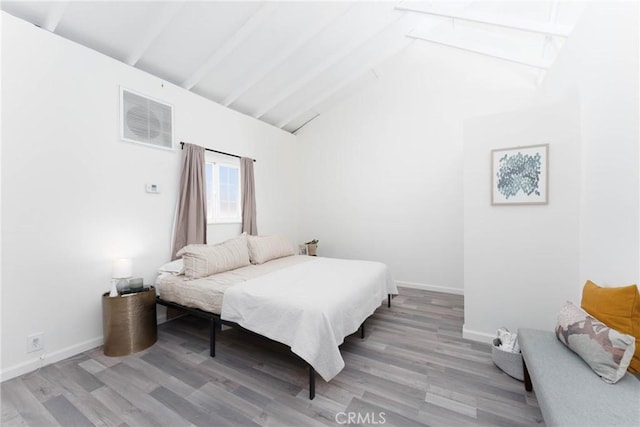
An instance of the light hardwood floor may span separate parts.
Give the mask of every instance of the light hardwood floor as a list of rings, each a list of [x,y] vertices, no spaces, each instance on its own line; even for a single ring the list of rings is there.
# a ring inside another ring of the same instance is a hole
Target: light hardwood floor
[[[544,424],[534,394],[525,392],[522,383],[506,375],[492,364],[489,346],[462,339],[463,296],[402,288],[389,309],[383,304],[366,323],[366,339],[356,334],[346,338],[341,350],[346,366],[329,384],[317,376],[315,400],[308,400],[308,375],[304,364],[291,354],[287,347],[232,329],[218,333],[216,358],[209,358],[207,322],[191,317],[183,317],[159,326],[158,342],[148,349],[131,356],[112,358],[104,356],[100,347],[1,384],[2,426],[92,426],[248,426],[383,425],[387,426],[522,425]]]

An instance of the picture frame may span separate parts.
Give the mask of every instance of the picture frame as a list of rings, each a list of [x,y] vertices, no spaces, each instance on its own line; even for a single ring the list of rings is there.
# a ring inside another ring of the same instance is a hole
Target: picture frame
[[[536,145],[506,148],[491,150],[491,205],[515,205],[548,204],[548,158],[549,144]]]

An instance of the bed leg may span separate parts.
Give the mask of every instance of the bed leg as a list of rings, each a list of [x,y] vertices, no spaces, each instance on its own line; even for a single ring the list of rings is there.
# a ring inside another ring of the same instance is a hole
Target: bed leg
[[[216,332],[217,326],[218,326],[216,321],[215,318],[211,318],[210,321],[210,355],[211,357],[215,357],[215,350]]]
[[[392,307],[391,306],[391,294],[388,294],[388,308]]]
[[[363,322],[360,329],[360,338],[363,339],[365,338],[365,323]]]
[[[310,365],[309,366],[309,399],[312,400],[315,398],[315,372],[314,368]]]
[[[525,390],[529,392],[533,390],[533,388],[530,376],[524,360],[524,358],[522,358],[524,381]]]

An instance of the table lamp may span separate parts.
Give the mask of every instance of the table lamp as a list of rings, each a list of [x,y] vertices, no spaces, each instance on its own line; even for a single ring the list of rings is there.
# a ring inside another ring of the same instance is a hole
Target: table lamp
[[[113,281],[110,296],[116,296],[124,291],[128,287],[128,283],[127,279],[132,277],[132,259],[118,259],[113,262],[112,271],[112,277]],[[115,290],[113,284],[113,283],[115,283]]]

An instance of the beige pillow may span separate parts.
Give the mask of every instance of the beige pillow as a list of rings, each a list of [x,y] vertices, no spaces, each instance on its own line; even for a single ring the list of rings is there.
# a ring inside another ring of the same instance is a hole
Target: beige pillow
[[[294,249],[288,238],[282,235],[271,235],[269,236],[248,236],[248,244],[251,263],[256,264],[261,264],[267,261],[295,254]]]
[[[230,270],[249,265],[250,264],[246,233],[239,236],[214,245],[196,244],[188,245],[178,251],[177,256],[182,256],[184,263],[184,273],[187,278],[195,279]]]

